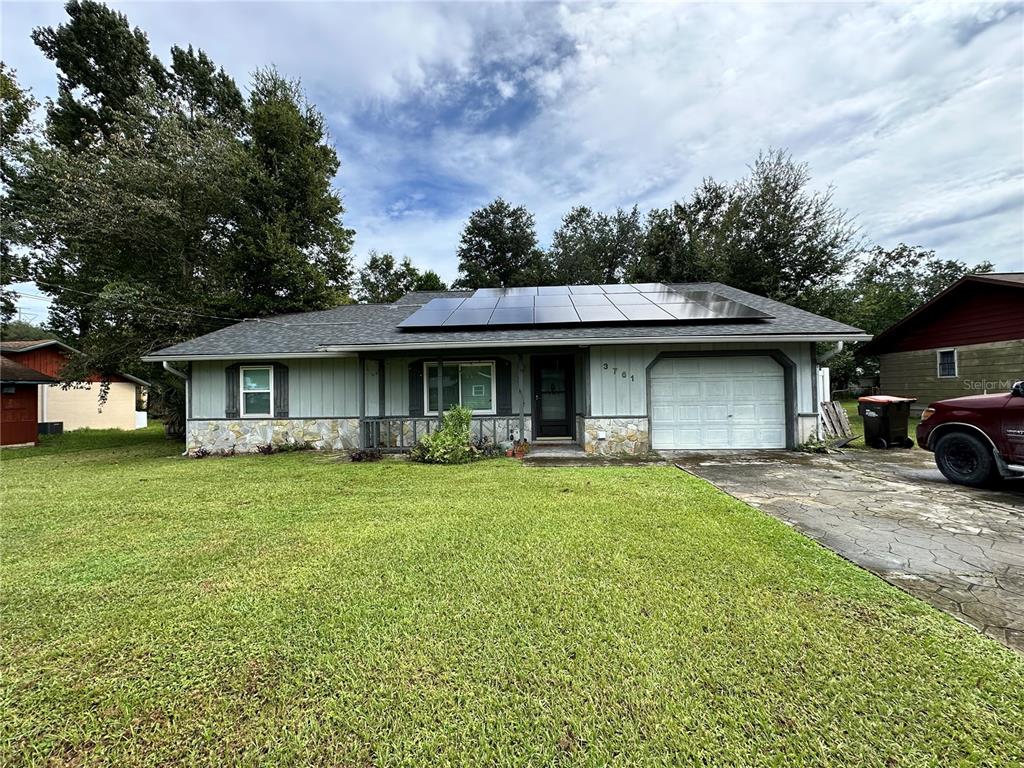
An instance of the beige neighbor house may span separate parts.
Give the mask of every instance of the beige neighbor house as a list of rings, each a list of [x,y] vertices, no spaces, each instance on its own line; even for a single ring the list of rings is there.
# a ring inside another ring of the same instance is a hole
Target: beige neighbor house
[[[102,378],[94,375],[87,381],[69,383],[63,380],[61,372],[71,355],[80,354],[71,347],[52,338],[27,341],[0,341],[0,352],[9,359],[60,381],[55,384],[40,384],[37,399],[39,429],[41,433],[89,428],[134,430],[145,427],[148,422],[145,403],[147,382],[126,374],[110,376],[106,401],[101,403]]]
[[[880,368],[880,388],[883,393],[918,398],[911,410],[918,414],[933,401],[972,395],[1008,391],[1014,382],[1024,378],[1024,273],[994,273],[966,276],[863,346],[858,352],[859,356],[878,356]]]

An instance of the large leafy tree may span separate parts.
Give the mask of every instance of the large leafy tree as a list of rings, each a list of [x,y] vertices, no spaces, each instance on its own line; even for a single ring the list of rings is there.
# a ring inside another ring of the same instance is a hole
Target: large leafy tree
[[[29,237],[21,211],[23,207],[19,191],[27,162],[35,147],[31,114],[37,103],[28,91],[19,86],[15,73],[0,62],[0,324],[6,324],[15,312],[15,295],[9,286],[13,283],[27,281],[29,264],[25,253],[18,249]]]
[[[587,206],[576,206],[567,213],[553,236],[548,258],[555,282],[566,284],[603,284],[620,282],[638,261],[643,245],[643,229],[638,208],[634,206],[629,212],[621,209],[610,215],[594,211]]]
[[[460,276],[457,285],[464,288],[503,287],[537,284],[541,279],[543,255],[538,246],[533,215],[523,206],[514,206],[500,197],[489,204],[472,212],[462,233],[458,250]]]
[[[362,303],[387,303],[394,302],[410,291],[445,290],[445,285],[434,271],[420,272],[408,257],[397,263],[391,253],[381,253],[370,251],[366,264],[359,271],[355,297]]]
[[[815,311],[831,310],[844,274],[859,246],[856,228],[845,212],[834,205],[831,190],[811,191],[809,167],[796,162],[784,151],[770,151],[759,155],[746,177],[731,186],[706,178],[690,197],[667,210],[654,211],[648,219],[643,254],[634,273],[637,279],[671,281],[713,280]]]
[[[306,100],[297,83],[287,80],[271,69],[255,73],[248,106],[247,137],[244,144],[251,162],[237,222],[231,268],[237,305],[255,317],[278,312],[304,311],[338,303],[346,298],[352,277],[350,250],[354,233],[342,224],[343,205],[332,181],[341,163],[334,148],[328,143],[324,116]]]
[[[332,183],[340,162],[328,139],[324,119],[296,85],[271,70],[256,72],[247,101],[231,78],[200,50],[174,48],[168,70],[150,53],[144,33],[131,29],[125,17],[87,0],[68,4],[68,23],[35,31],[34,38],[59,68],[59,96],[49,107],[45,141],[32,152],[15,187],[30,236],[25,238],[36,282],[53,297],[51,325],[86,353],[81,363],[105,373],[138,369],[140,355],[242,318],[328,307],[348,298],[352,232],[342,225],[343,206]],[[167,385],[158,370],[145,375]]]
[[[118,115],[128,109],[131,100],[154,82],[162,86],[166,75],[163,65],[151,52],[146,34],[137,28],[132,29],[125,16],[94,0],[69,0],[65,6],[70,21],[64,24],[36,29],[32,35],[33,41],[58,69],[57,99],[48,106],[47,132],[53,143],[69,148],[82,148],[98,136],[109,136]]]

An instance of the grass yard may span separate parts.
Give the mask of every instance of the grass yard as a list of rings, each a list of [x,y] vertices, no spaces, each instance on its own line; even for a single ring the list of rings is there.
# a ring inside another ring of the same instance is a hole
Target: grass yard
[[[166,765],[216,764],[349,766],[442,765],[1019,765],[1024,759],[1024,659],[832,554],[773,520],[674,468],[527,468],[507,459],[451,468],[402,463],[345,464],[306,454],[192,460],[176,457],[177,447],[152,430],[141,433],[65,435],[40,447],[0,453],[2,484],[2,581],[0,765]]]

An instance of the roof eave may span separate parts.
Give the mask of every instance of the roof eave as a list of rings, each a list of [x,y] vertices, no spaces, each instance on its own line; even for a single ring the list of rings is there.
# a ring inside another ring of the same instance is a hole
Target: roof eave
[[[340,355],[336,353],[321,350],[308,352],[266,352],[242,354],[207,353],[180,353],[162,354],[158,352],[140,358],[142,362],[150,363],[171,362],[194,362],[206,360],[246,360],[328,358],[334,358]]]
[[[446,341],[442,340],[423,342],[353,345],[324,345],[319,349],[332,354],[377,351],[410,351],[430,349],[461,349],[487,347],[491,346],[503,348],[516,347],[572,346],[600,346],[643,344],[749,343],[754,342],[809,342],[866,341],[872,339],[869,334],[859,333],[819,333],[716,335],[677,337],[654,336],[650,337],[618,337],[569,339],[565,338],[515,340]]]

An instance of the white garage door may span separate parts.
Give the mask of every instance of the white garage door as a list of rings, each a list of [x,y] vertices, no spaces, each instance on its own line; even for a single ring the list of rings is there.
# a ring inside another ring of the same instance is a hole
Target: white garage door
[[[653,448],[663,449],[786,448],[784,372],[780,364],[768,356],[742,356],[738,357],[668,358],[659,361],[652,370],[650,411]]]

